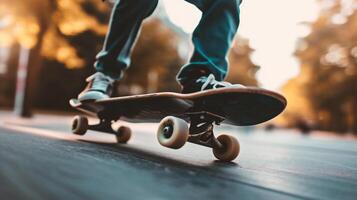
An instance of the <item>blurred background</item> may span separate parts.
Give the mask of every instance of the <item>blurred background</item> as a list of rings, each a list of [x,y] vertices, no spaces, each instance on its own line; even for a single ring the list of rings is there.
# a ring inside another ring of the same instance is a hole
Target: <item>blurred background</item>
[[[357,134],[357,0],[301,0],[297,1],[275,0],[264,1],[258,0],[246,0],[241,6],[241,27],[229,53],[230,67],[228,81],[253,86],[257,86],[281,92],[288,100],[288,107],[284,113],[265,126],[269,129],[277,127],[298,128],[306,132],[313,130],[331,131],[337,134]],[[107,29],[111,6],[110,2],[104,3],[100,0],[1,0],[0,5],[0,109],[13,109],[18,116],[30,117],[34,110],[70,112],[68,100],[77,96],[85,85],[85,78],[94,72],[93,65],[96,54],[101,50]],[[161,0],[153,16],[146,20],[143,27],[132,56],[132,65],[118,86],[117,95],[138,94],[161,91],[180,91],[175,77],[179,69],[189,58],[193,48],[190,39],[190,35],[197,24],[201,14],[196,8],[182,0]]]

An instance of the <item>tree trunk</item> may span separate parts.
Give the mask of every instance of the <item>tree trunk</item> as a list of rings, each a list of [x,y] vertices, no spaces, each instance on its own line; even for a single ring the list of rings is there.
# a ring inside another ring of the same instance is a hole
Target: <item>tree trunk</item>
[[[23,100],[20,106],[21,106],[19,116],[24,117],[32,117],[32,110],[37,91],[37,85],[39,82],[39,78],[42,67],[42,59],[41,52],[43,41],[44,36],[46,32],[51,21],[51,16],[55,6],[55,3],[51,1],[44,1],[40,0],[42,1],[37,1],[37,4],[35,4],[33,12],[34,12],[38,20],[38,24],[40,28],[40,31],[38,35],[38,41],[36,45],[31,49],[30,49],[27,69],[27,74],[25,83],[24,96]]]
[[[37,87],[38,81],[42,66],[42,58],[40,54],[41,53],[42,39],[42,35],[38,43],[33,49],[29,50],[28,60],[27,67],[27,76],[25,81],[23,97],[23,101],[18,104],[18,110],[17,114],[22,117],[31,117],[32,115],[32,110],[34,101],[36,97]]]

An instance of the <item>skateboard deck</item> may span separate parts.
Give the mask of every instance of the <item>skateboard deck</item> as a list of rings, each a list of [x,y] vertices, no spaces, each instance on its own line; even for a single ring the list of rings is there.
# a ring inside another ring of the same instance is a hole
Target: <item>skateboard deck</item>
[[[277,116],[285,109],[287,102],[283,96],[277,93],[268,90],[251,87],[246,88],[223,88],[187,94],[183,94],[168,92],[157,93],[138,95],[110,98],[93,102],[80,102],[75,99],[70,100],[70,105],[78,110],[102,119],[118,120],[119,118],[130,121],[151,122],[159,121],[167,116],[174,116],[189,121],[189,117],[192,113],[203,112],[207,112],[222,118],[223,123],[227,123],[239,126],[255,125],[269,120]]]
[[[70,100],[70,105],[75,108],[88,114],[95,116],[101,120],[96,124],[89,124],[88,119],[84,116],[75,116],[72,122],[72,132],[77,135],[83,135],[89,130],[104,132],[115,135],[119,144],[127,143],[131,136],[131,129],[125,126],[121,126],[114,131],[112,124],[119,119],[130,121],[134,120],[144,122],[160,121],[157,131],[157,139],[162,146],[174,149],[178,149],[188,142],[212,148],[214,156],[219,160],[227,162],[234,160],[238,155],[240,151],[240,146],[238,140],[234,137],[230,135],[219,135],[217,138],[214,133],[214,125],[218,125],[221,123],[230,123],[238,126],[255,125],[270,120],[282,112],[285,108],[287,103],[284,97],[274,92],[257,88],[219,88],[221,89],[210,90],[188,94],[183,94],[168,92],[138,95],[112,98],[90,102],[80,102],[75,99]]]

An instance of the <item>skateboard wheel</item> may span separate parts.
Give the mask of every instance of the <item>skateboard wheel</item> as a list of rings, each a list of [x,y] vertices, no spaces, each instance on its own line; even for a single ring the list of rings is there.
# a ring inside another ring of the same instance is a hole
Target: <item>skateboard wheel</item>
[[[188,138],[189,134],[189,130],[187,122],[181,119],[176,117],[168,116],[161,120],[157,133],[157,138],[159,142],[161,145],[169,148],[178,149],[182,147],[186,142]]]
[[[123,144],[127,143],[130,140],[132,133],[130,128],[125,126],[120,126],[117,131],[116,136],[117,142]]]
[[[240,150],[240,146],[238,141],[235,137],[227,135],[221,135],[216,139],[223,145],[221,146],[214,146],[213,149],[213,153],[214,155],[217,159],[222,161],[229,162],[235,159],[239,154]]]
[[[77,115],[77,116],[74,117],[72,123],[72,133],[78,135],[84,135],[88,129],[89,125],[88,124],[88,118],[86,117]]]

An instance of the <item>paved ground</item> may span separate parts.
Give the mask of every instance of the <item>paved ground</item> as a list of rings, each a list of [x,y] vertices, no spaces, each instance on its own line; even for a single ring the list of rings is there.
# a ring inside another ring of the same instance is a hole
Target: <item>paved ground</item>
[[[241,144],[241,154],[233,163],[223,163],[215,161],[210,149],[187,143],[181,150],[171,150],[160,146],[155,137],[155,124],[146,124],[132,125],[135,134],[128,145],[115,145],[113,136],[92,132],[83,137],[72,136],[69,131],[70,117],[49,115],[37,115],[33,120],[20,120],[12,117],[6,112],[0,112],[0,199],[255,199],[357,199],[357,141],[351,141],[309,138],[295,134],[287,134],[288,131],[265,132],[261,130],[241,129],[230,127],[220,128],[216,132],[228,132],[237,136]]]

